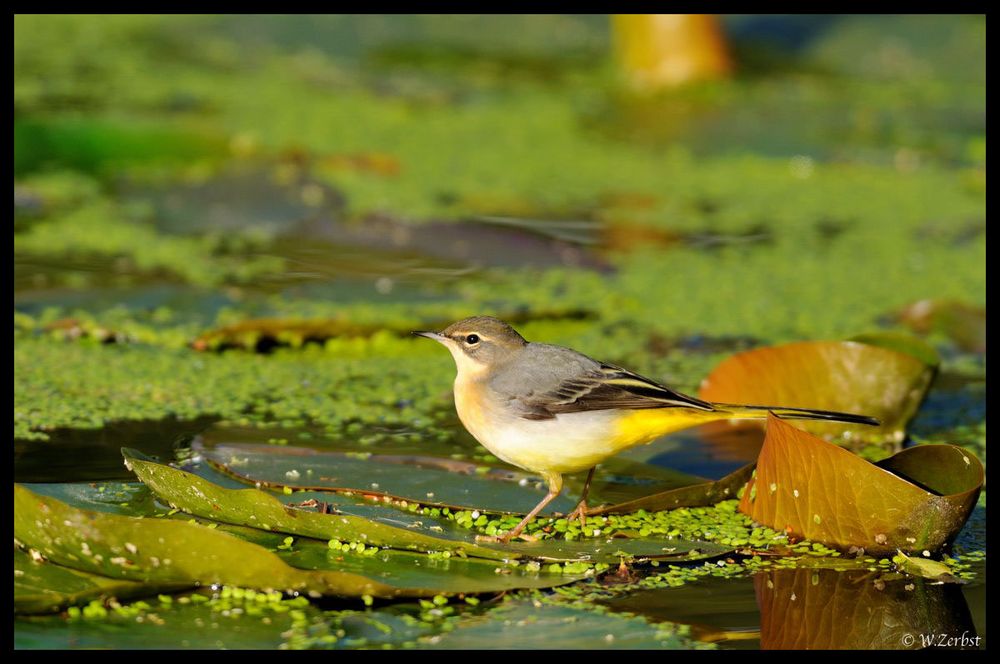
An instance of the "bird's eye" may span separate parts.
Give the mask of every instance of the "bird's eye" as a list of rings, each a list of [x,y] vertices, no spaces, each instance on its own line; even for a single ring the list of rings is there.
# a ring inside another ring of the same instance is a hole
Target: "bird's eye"
[[[480,338],[477,334],[469,334],[465,339],[466,343],[470,345],[474,345],[480,342]]]

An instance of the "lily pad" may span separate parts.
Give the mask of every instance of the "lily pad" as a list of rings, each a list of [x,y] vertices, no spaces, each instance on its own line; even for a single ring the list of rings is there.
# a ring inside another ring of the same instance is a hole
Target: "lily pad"
[[[171,592],[189,587],[190,583],[178,584],[165,583],[151,584],[121,579],[113,579],[65,567],[40,560],[35,560],[26,552],[14,549],[14,610],[16,614],[52,613],[69,606],[84,604],[92,600],[112,597],[126,599],[165,592]]]
[[[942,562],[925,557],[909,556],[900,551],[892,559],[899,570],[913,576],[917,576],[937,581],[950,582],[959,582],[958,578],[954,576],[952,568]]]
[[[971,352],[984,353],[986,349],[986,308],[973,306],[960,302],[949,300],[920,300],[908,306],[897,314],[896,318],[916,332],[922,334],[937,332],[946,336],[954,342],[960,349]]]
[[[496,592],[520,588],[543,588],[570,583],[593,572],[589,570],[578,574],[542,572],[539,567],[505,565],[494,560],[439,555],[431,556],[419,553],[365,546],[357,542],[338,543],[336,549],[327,541],[304,537],[288,537],[284,534],[212,521],[207,526],[270,550],[291,566],[301,569],[351,572],[394,587],[432,589],[440,593],[473,593]],[[89,483],[29,485],[37,492],[50,497],[61,498],[71,506],[108,513],[164,517],[188,521],[191,517],[182,513],[171,514],[154,506],[151,491],[143,484],[114,482],[95,486]]]
[[[532,558],[553,562],[617,563],[623,559],[650,558],[690,561],[719,556],[731,552],[732,547],[701,541],[666,538],[625,538],[595,537],[572,541],[552,538],[531,542],[476,542],[474,532],[462,529],[450,521],[375,505],[353,505],[346,502],[334,503],[337,514],[327,514],[282,502],[272,494],[256,489],[226,489],[199,476],[140,458],[135,451],[122,450],[134,471],[162,500],[192,514],[222,522],[326,540],[357,541],[374,546],[423,551],[459,550],[466,555],[496,560]],[[319,505],[313,494],[306,492],[287,495],[288,499]]]
[[[553,562],[572,561],[583,561],[591,563],[618,563],[623,560],[640,559],[653,559],[666,562],[691,562],[718,557],[732,552],[734,547],[713,542],[657,537],[635,538],[590,537],[582,540],[545,539],[534,542],[514,542],[507,544],[506,548],[522,556]]]
[[[179,596],[155,598],[116,606],[92,605],[74,616],[16,616],[14,646],[18,649],[155,649],[159,650],[192,649],[265,649],[287,648],[299,643],[308,631],[318,632],[327,624],[321,611],[301,598],[281,599],[261,593],[253,595],[241,589],[225,588],[212,599],[201,593]]]
[[[913,356],[928,366],[936,369],[940,366],[941,360],[940,355],[933,347],[911,334],[885,331],[865,333],[853,336],[848,340],[879,347],[884,348]]]
[[[300,535],[325,540],[361,541],[375,546],[426,551],[463,550],[466,554],[501,560],[507,556],[501,552],[467,542],[430,535],[415,529],[400,528],[345,514],[324,514],[317,511],[289,506],[266,492],[254,489],[233,490],[223,488],[197,476],[150,460],[134,450],[122,449],[126,462],[141,481],[165,502],[182,511],[222,522]]]
[[[347,572],[299,570],[289,566],[266,549],[203,526],[174,520],[135,518],[74,508],[54,499],[36,494],[21,485],[14,484],[14,538],[19,545],[35,550],[48,560],[75,569],[110,578],[158,584],[198,585],[225,584],[250,588],[308,592],[312,594],[359,597],[365,595],[384,597],[434,595],[434,591],[419,591],[400,589]]]
[[[538,476],[504,467],[498,467],[447,458],[410,455],[374,455],[369,453],[329,452],[300,447],[229,443],[198,450],[203,459],[219,470],[245,483],[256,486],[281,489],[287,487],[295,491],[324,491],[360,494],[367,497],[455,510],[478,510],[496,514],[526,514],[546,495],[546,488]],[[615,502],[648,494],[651,488],[677,488],[703,483],[702,478],[646,464],[613,459],[595,475],[590,494],[591,503]],[[551,512],[566,514],[576,506],[576,497],[568,490],[550,504]]]
[[[900,442],[905,438],[905,426],[915,414],[934,376],[935,367],[910,354],[884,347],[852,341],[808,341],[755,349],[733,355],[718,365],[702,383],[698,396],[709,401],[783,407],[810,408],[865,415],[879,419],[882,423],[879,427],[813,421],[796,424],[809,432],[826,437],[849,436],[853,439]]]
[[[781,569],[762,572],[755,576],[754,584],[761,617],[761,649],[917,649],[929,646],[921,638],[935,638],[940,635],[963,636],[978,641],[967,605],[958,586],[951,584],[934,584],[923,579],[863,571],[838,571],[822,569]]]
[[[204,460],[247,483],[268,487],[288,487],[294,490],[356,492],[373,497],[388,497],[398,501],[456,509],[478,509],[491,512],[527,514],[546,494],[546,490],[524,476],[513,479],[508,471],[448,459],[325,452],[299,447],[292,448],[255,445],[221,445],[204,451]],[[552,505],[553,510],[567,514],[576,505],[569,497],[561,496]]]
[[[749,464],[717,480],[669,490],[600,509],[591,514],[617,514],[633,512],[643,509],[649,511],[667,510],[682,507],[707,506],[736,497],[739,489],[745,485],[754,471],[755,464]]]
[[[288,564],[300,569],[345,571],[375,579],[402,588],[434,588],[442,593],[488,593],[525,588],[546,588],[570,583],[587,575],[554,573],[522,565],[514,567],[479,558],[431,556],[418,553],[389,549],[351,548],[348,542],[333,548],[328,542],[307,538],[295,538],[288,543],[283,535],[237,526],[222,526],[225,532],[272,550]]]
[[[936,551],[955,538],[975,506],[985,477],[982,465],[971,453],[953,445],[919,445],[874,464],[771,415],[767,422],[767,433],[755,474],[746,487],[739,508],[760,524],[839,548],[859,547],[872,554],[892,554],[898,549],[908,552]]]
[[[96,483],[98,482],[20,483],[26,488],[36,494],[56,499],[72,507],[134,517],[161,516],[168,511],[158,506],[150,489],[140,482],[130,482],[111,481]]]
[[[451,630],[441,635],[421,638],[417,647],[441,649],[479,649],[486,645],[495,649],[634,649],[693,648],[694,643],[677,631],[672,624],[652,624],[641,618],[612,613],[599,607],[589,608],[526,599],[508,602],[486,613],[465,617]]]

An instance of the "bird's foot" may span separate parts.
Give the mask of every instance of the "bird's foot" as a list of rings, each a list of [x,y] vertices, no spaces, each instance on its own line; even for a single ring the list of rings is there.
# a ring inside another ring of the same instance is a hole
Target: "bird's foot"
[[[578,518],[580,521],[582,529],[586,527],[586,517],[589,512],[586,501],[585,500],[581,500],[574,510],[566,516],[567,521],[571,521]]]
[[[501,537],[493,535],[476,535],[474,540],[478,543],[505,543],[508,541]]]
[[[478,543],[500,543],[507,544],[516,539],[520,539],[529,542],[535,542],[540,538],[521,532],[522,533],[511,532],[501,536],[491,535],[477,535],[474,540]]]

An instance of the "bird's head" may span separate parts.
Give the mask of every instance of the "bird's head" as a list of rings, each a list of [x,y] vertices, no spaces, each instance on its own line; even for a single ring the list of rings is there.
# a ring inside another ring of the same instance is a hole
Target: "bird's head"
[[[474,377],[490,369],[501,365],[513,358],[528,342],[508,324],[496,318],[487,316],[474,316],[454,323],[440,332],[417,331],[413,334],[436,340],[450,350],[455,361],[460,377]]]

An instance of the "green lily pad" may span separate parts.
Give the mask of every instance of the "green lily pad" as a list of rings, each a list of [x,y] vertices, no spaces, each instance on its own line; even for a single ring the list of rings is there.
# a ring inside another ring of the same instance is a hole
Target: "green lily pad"
[[[356,597],[367,595],[383,597],[432,595],[436,592],[400,589],[347,572],[299,570],[289,566],[264,548],[200,525],[173,520],[129,517],[75,508],[55,499],[36,494],[18,484],[14,484],[14,537],[17,544],[37,551],[48,560],[75,569],[111,578],[158,584],[167,583],[193,585],[225,584],[251,588],[309,592],[316,595],[336,595]]]
[[[325,627],[327,622],[322,612],[302,598],[282,599],[260,593],[249,595],[243,589],[224,589],[213,599],[201,594],[154,598],[117,606],[92,605],[71,616],[16,616],[15,621],[15,649],[79,649],[98,648],[155,650],[194,649],[271,649],[293,647],[299,644],[314,626]]]
[[[536,475],[441,457],[382,455],[319,451],[308,448],[251,444],[223,444],[200,450],[201,456],[215,468],[240,481],[262,488],[289,488],[296,491],[322,491],[360,494],[367,497],[458,510],[478,510],[496,514],[527,514],[546,494],[547,488]],[[673,489],[702,483],[701,478],[645,464],[614,460],[595,477],[590,494],[591,503],[615,502],[644,495],[652,487]],[[567,491],[550,504],[552,513],[566,514],[575,507],[577,498]]]
[[[440,593],[472,593],[495,592],[520,588],[544,588],[570,583],[588,574],[552,573],[533,567],[509,565],[493,560],[440,555],[430,556],[420,553],[362,545],[357,542],[343,542],[343,548],[332,549],[328,541],[304,537],[287,537],[285,533],[272,532],[213,521],[208,521],[210,527],[270,550],[288,564],[299,569],[349,572],[401,588],[432,589]],[[190,516],[183,513],[170,514],[165,510],[151,507],[152,495],[148,488],[140,483],[112,482],[95,486],[90,483],[26,485],[44,495],[60,498],[74,507],[121,514],[143,511],[143,516],[158,516],[188,521]],[[116,502],[124,497],[131,497],[131,502]],[[110,496],[115,502],[105,500]]]
[[[28,553],[14,549],[14,609],[17,614],[51,613],[69,606],[84,604],[92,600],[112,597],[126,599],[164,592],[171,592],[188,587],[192,584],[151,584],[121,579],[112,579],[39,560],[35,561]]]
[[[943,562],[926,557],[908,556],[900,550],[892,559],[899,570],[913,576],[917,576],[933,580],[947,582],[959,582],[958,578],[954,576],[953,569]]]
[[[53,498],[73,507],[135,517],[159,516],[165,514],[167,510],[160,507],[148,487],[140,482],[107,481],[99,482],[20,483],[34,493]]]
[[[294,490],[356,492],[373,497],[388,497],[397,501],[417,502],[423,505],[456,509],[477,509],[498,513],[527,513],[546,495],[547,489],[526,475],[514,477],[507,471],[448,459],[322,452],[300,447],[295,448],[254,445],[222,445],[203,451],[204,458],[218,468],[248,483],[268,487],[288,487]],[[576,503],[565,495],[552,502],[553,511],[568,513]]]
[[[750,480],[740,502],[740,510],[759,522],[774,529],[840,548],[859,547],[872,554],[893,554],[899,549],[906,552],[936,551],[955,538],[974,508],[985,477],[980,460],[967,451],[953,445],[919,445],[874,464],[771,415],[767,423],[767,435],[758,460],[755,477]]]
[[[618,563],[621,559],[644,558],[673,559],[686,561],[715,557],[732,551],[732,547],[699,541],[665,538],[618,538],[596,537],[572,541],[553,538],[530,542],[476,542],[476,533],[460,528],[450,521],[376,505],[333,504],[337,514],[325,514],[315,511],[320,503],[308,492],[285,495],[288,505],[270,493],[254,489],[226,489],[196,475],[141,458],[135,451],[122,450],[134,471],[164,501],[191,514],[222,522],[326,540],[356,541],[371,545],[405,550],[432,551],[458,550],[469,556],[498,560],[533,558],[553,562]]]
[[[598,608],[588,608],[527,599],[508,602],[485,613],[464,617],[450,631],[418,640],[418,647],[440,649],[479,649],[486,646],[496,649],[638,649],[692,648],[696,645],[670,624],[652,624],[641,618],[617,614]]]
[[[808,341],[755,349],[733,355],[718,365],[702,383],[698,396],[710,401],[784,407],[811,408],[876,417],[881,426],[854,425],[831,422],[799,421],[797,425],[809,432],[829,438],[847,436],[857,440],[901,442],[905,436],[905,427],[915,414],[929,387],[936,369],[918,357],[898,350],[898,344],[891,348],[852,341]]]
[[[361,541],[375,546],[426,551],[461,550],[467,554],[485,558],[500,559],[507,557],[504,553],[466,541],[434,536],[418,529],[400,528],[347,514],[324,514],[317,511],[284,504],[274,496],[256,489],[226,489],[194,475],[147,459],[134,450],[122,449],[126,461],[139,478],[163,501],[182,511],[222,522],[300,535],[323,540]]]
[[[443,593],[485,593],[524,588],[546,588],[565,584],[583,578],[586,574],[565,574],[542,571],[538,567],[499,565],[495,562],[479,558],[431,556],[413,552],[375,548],[352,549],[347,542],[333,549],[328,542],[307,538],[295,538],[288,544],[284,535],[236,526],[221,526],[225,532],[272,550],[285,562],[299,569],[322,570],[336,569],[375,579],[402,588],[434,588]]]
[[[753,580],[761,618],[761,649],[917,649],[927,647],[920,639],[944,635],[977,639],[967,605],[958,586],[951,584],[933,584],[923,579],[865,571],[838,571],[822,569],[777,569],[758,573]]]
[[[961,350],[980,353],[986,353],[986,309],[951,300],[921,300],[915,302],[896,314],[896,319],[920,334],[935,332],[948,336]]]

